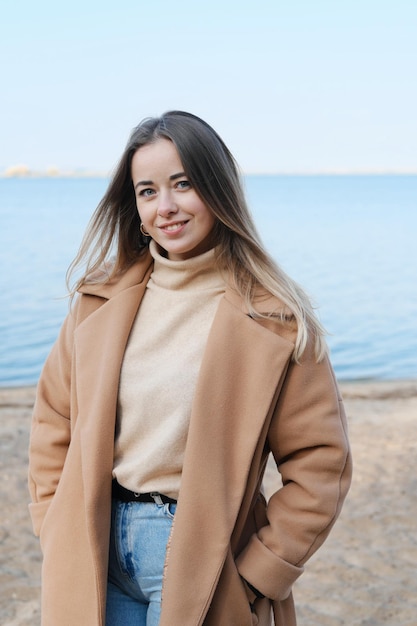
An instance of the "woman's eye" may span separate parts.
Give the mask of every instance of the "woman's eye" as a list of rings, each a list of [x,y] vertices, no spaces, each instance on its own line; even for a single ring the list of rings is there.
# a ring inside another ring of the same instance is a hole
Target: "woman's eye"
[[[148,197],[152,195],[153,195],[154,192],[155,191],[149,188],[144,188],[146,189],[142,189],[139,193],[139,196],[144,197]]]
[[[177,183],[177,188],[181,190],[191,188],[191,186],[190,182],[186,180],[182,180]]]

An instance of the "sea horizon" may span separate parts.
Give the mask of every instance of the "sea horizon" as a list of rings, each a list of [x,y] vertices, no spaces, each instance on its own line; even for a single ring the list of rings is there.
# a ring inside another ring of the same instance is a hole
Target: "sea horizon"
[[[339,381],[414,380],[417,376],[417,251],[414,240],[417,229],[417,176],[317,176],[252,174],[244,178],[248,201],[264,244],[278,264],[307,291],[328,334],[331,359]],[[108,183],[107,177],[45,178],[9,178],[0,180],[0,257],[4,270],[0,276],[1,311],[0,326],[0,387],[31,386],[35,384],[44,361],[57,335],[68,308],[65,273],[79,246],[84,230]]]
[[[73,179],[96,178],[111,178],[114,167],[107,171],[103,170],[95,170],[91,168],[60,169],[53,166],[45,169],[34,169],[30,168],[25,165],[17,165],[4,168],[0,168],[0,179],[17,179],[21,180],[38,178],[43,179],[65,179],[69,178]],[[242,176],[298,176],[302,177],[317,176],[417,176],[417,168],[403,169],[398,169],[393,168],[383,169],[376,168],[374,169],[328,168],[330,169],[304,170],[270,170],[272,171],[259,170],[243,171]]]

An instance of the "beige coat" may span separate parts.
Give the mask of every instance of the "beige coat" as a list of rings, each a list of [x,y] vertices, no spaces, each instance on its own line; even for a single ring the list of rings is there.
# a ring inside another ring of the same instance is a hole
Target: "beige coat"
[[[239,573],[267,596],[255,603],[259,625],[295,626],[291,587],[303,571],[304,563],[324,541],[338,515],[350,482],[351,466],[343,408],[331,368],[327,360],[317,365],[308,348],[300,366],[291,361],[294,335],[277,321],[249,317],[240,297],[229,288],[219,305],[206,346],[193,404],[177,510],[166,563],[160,626],[250,626],[258,620],[251,615],[247,594]],[[152,259],[148,256],[117,281],[103,285],[86,286],[65,323],[45,365],[38,386],[31,437],[29,482],[32,500],[30,507],[35,533],[39,534],[43,553],[42,626],[104,626],[111,497],[111,485],[116,402],[120,369],[128,336],[152,268]],[[285,485],[271,498],[267,510],[259,489],[268,452],[273,451]],[[259,307],[262,312],[268,311],[268,300]]]

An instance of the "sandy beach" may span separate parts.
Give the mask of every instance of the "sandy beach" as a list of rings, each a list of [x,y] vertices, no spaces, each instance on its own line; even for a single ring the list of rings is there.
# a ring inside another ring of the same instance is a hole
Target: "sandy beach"
[[[398,626],[417,626],[417,440],[416,433],[417,411],[417,381],[346,383],[341,384],[349,421],[350,436],[354,459],[354,477],[351,490],[340,518],[327,542],[311,560],[294,590],[299,626],[383,625]],[[27,452],[31,413],[35,392],[33,388],[0,389],[1,508],[0,527],[0,623],[4,626],[40,626],[39,602],[41,557],[37,539],[33,536],[27,506]],[[272,490],[276,479],[269,467],[266,478],[266,490]]]

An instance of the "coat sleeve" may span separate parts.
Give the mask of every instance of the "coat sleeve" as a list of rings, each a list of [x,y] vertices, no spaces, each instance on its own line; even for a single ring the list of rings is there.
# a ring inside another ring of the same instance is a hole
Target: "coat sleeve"
[[[321,545],[329,533],[339,514],[351,481],[351,461],[345,413],[332,368],[327,358],[317,364],[311,344],[306,350],[300,363],[291,363],[272,419],[268,435],[268,442],[281,474],[283,486],[270,498],[266,513],[266,523],[249,541],[246,547],[236,560],[240,575],[262,593],[273,600],[283,600],[289,595],[293,583],[302,573],[305,562]]]
[[[28,481],[30,494],[32,502],[29,506],[34,532],[39,535],[44,518],[58,485],[71,437],[70,408],[71,366],[73,347],[73,338],[75,311],[71,311],[64,322],[58,338],[51,351],[45,363],[38,383],[35,404],[33,414],[29,450],[29,472]]]

